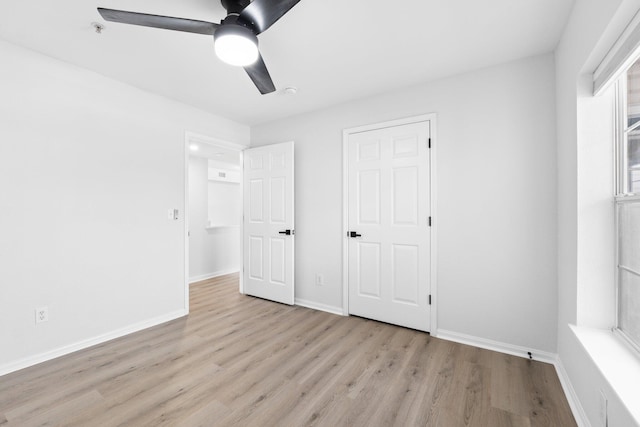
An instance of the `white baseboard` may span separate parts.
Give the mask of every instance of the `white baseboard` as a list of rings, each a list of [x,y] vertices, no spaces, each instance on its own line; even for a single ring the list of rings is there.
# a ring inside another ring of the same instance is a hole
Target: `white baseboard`
[[[161,324],[187,315],[188,311],[182,309],[158,317],[147,320],[110,332],[52,350],[2,365],[0,365],[0,376],[4,375],[62,356],[108,341]]]
[[[295,298],[295,305],[322,311],[343,316],[343,312],[342,307],[337,307],[306,300]]]
[[[191,277],[189,279],[189,284],[221,276],[234,273],[238,273],[240,271],[237,269],[230,269],[228,270],[224,270],[205,274]]]
[[[437,334],[437,338],[456,342],[508,354],[525,358],[529,358],[528,352],[532,352],[532,359],[555,365],[557,358],[557,354],[511,344],[499,342],[484,338],[472,336],[456,332],[438,329]]]
[[[579,427],[591,427],[591,424],[582,405],[581,404],[578,397],[561,360],[558,356],[554,364],[558,377],[575,419]]]

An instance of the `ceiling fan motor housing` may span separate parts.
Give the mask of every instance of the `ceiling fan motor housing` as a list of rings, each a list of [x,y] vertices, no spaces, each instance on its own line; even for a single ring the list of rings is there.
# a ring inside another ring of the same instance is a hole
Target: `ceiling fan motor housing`
[[[216,30],[214,34],[214,39],[225,36],[240,36],[252,41],[258,47],[258,39],[253,30],[245,26],[235,22],[227,22],[227,19],[225,19],[222,24]]]
[[[250,36],[248,32],[241,30],[234,33],[233,35],[244,36],[252,40],[257,36],[257,33],[251,24],[239,18],[239,15],[246,6],[250,4],[250,0],[221,0],[222,5],[227,11],[227,15],[221,22],[219,27],[214,35],[214,40],[219,30],[224,27],[241,27],[247,29],[251,32],[252,36]],[[232,34],[223,32],[219,34]],[[255,43],[257,46],[257,39],[255,39]]]
[[[250,4],[250,0],[221,0],[222,6],[226,9],[228,14],[233,14],[238,15],[244,8]]]

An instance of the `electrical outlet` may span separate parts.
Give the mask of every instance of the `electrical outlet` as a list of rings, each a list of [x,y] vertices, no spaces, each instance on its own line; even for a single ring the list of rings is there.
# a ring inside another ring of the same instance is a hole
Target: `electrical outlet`
[[[35,324],[39,323],[46,322],[49,320],[48,312],[48,308],[47,306],[43,306],[35,309]]]
[[[603,390],[600,390],[599,395],[599,414],[598,412],[600,425],[602,427],[608,427],[608,403],[607,398]]]
[[[322,274],[316,273],[315,282],[317,286],[323,286],[324,284],[324,277]]]

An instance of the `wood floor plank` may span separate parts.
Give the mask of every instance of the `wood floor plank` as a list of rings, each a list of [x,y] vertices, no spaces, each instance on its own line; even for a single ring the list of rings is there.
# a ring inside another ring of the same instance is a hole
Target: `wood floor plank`
[[[212,400],[198,410],[190,414],[180,422],[181,427],[209,427],[216,424],[221,420],[225,419],[231,412],[231,409],[227,407],[217,400]]]
[[[65,401],[60,404],[50,406],[44,409],[31,407],[26,411],[21,408],[6,414],[7,418],[11,424],[18,425],[24,427],[47,425],[65,425],[70,414],[86,411],[87,407],[95,405],[103,400],[102,396],[95,389],[87,393]]]
[[[0,377],[0,426],[136,426],[261,426],[293,427],[304,426],[434,426],[523,427],[576,425],[553,366],[433,338],[428,334],[356,317],[344,317],[300,307],[279,304],[239,294],[237,275],[229,275],[192,284],[189,316]]]
[[[494,358],[492,368],[493,374],[491,387],[492,405],[496,408],[509,412],[525,416],[529,416],[531,409],[531,403],[529,395],[531,390],[527,388],[528,380],[526,376],[526,360],[514,358],[507,355],[501,355]]]
[[[303,387],[295,406],[286,411],[286,416],[279,418],[282,423],[289,425],[332,425],[331,419],[336,413],[336,403],[342,400],[348,400],[346,396],[350,388],[354,386],[357,379],[362,378],[361,371],[367,367],[366,361],[380,360],[380,356],[388,352],[386,345],[394,336],[394,329],[382,324],[376,325],[374,330],[366,322],[362,322],[349,334],[349,338],[354,344],[347,346],[340,352],[333,352],[323,362],[323,368],[309,373],[297,381]],[[349,401],[349,406],[353,408],[353,402]]]
[[[529,418],[515,414],[504,411],[496,408],[490,408],[488,412],[488,426],[499,427],[531,427],[531,424]]]
[[[437,376],[440,368],[449,356],[442,348],[448,344],[441,340],[433,339],[427,336],[423,340],[419,349],[417,350],[414,364],[409,366],[404,375],[410,377],[407,389],[398,409],[396,417],[392,424],[399,427],[409,425],[427,425],[429,417],[431,413],[429,409],[432,405],[432,397],[435,393],[436,382],[434,380]]]
[[[548,364],[544,364],[528,362],[528,368],[527,377],[529,378],[532,400],[534,404],[530,416],[531,426],[543,426],[550,422],[557,422],[561,425],[571,425],[574,421],[571,411],[566,398],[564,394],[558,377],[553,366]]]
[[[266,366],[265,373],[258,382],[252,380],[250,389],[246,387],[247,383],[246,381],[242,388],[233,390],[230,398],[232,400],[231,404],[238,409],[237,413],[230,418],[227,425],[241,425],[249,422],[250,418],[255,417],[271,408],[276,406],[275,403],[279,403],[280,407],[279,414],[281,420],[287,411],[287,407],[286,402],[295,401],[291,395],[287,394],[285,403],[278,399],[280,398],[282,389],[292,390],[300,383],[295,380],[295,376],[287,375],[288,364],[276,359],[271,364]],[[295,394],[299,395],[305,393],[306,388],[302,386],[296,388],[302,392]],[[299,348],[292,347],[293,352],[299,352]],[[298,343],[302,348],[307,343]],[[329,329],[325,326],[321,329],[325,331]],[[300,372],[300,369],[293,368],[296,372]],[[335,333],[340,329],[334,329]],[[262,415],[259,419],[263,419]]]

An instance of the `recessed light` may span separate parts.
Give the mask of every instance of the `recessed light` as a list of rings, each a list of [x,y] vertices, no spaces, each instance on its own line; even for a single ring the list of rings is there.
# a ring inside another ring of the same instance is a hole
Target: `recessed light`
[[[196,144],[190,144],[189,148],[190,148],[191,151],[197,151],[199,150],[199,146]]]

